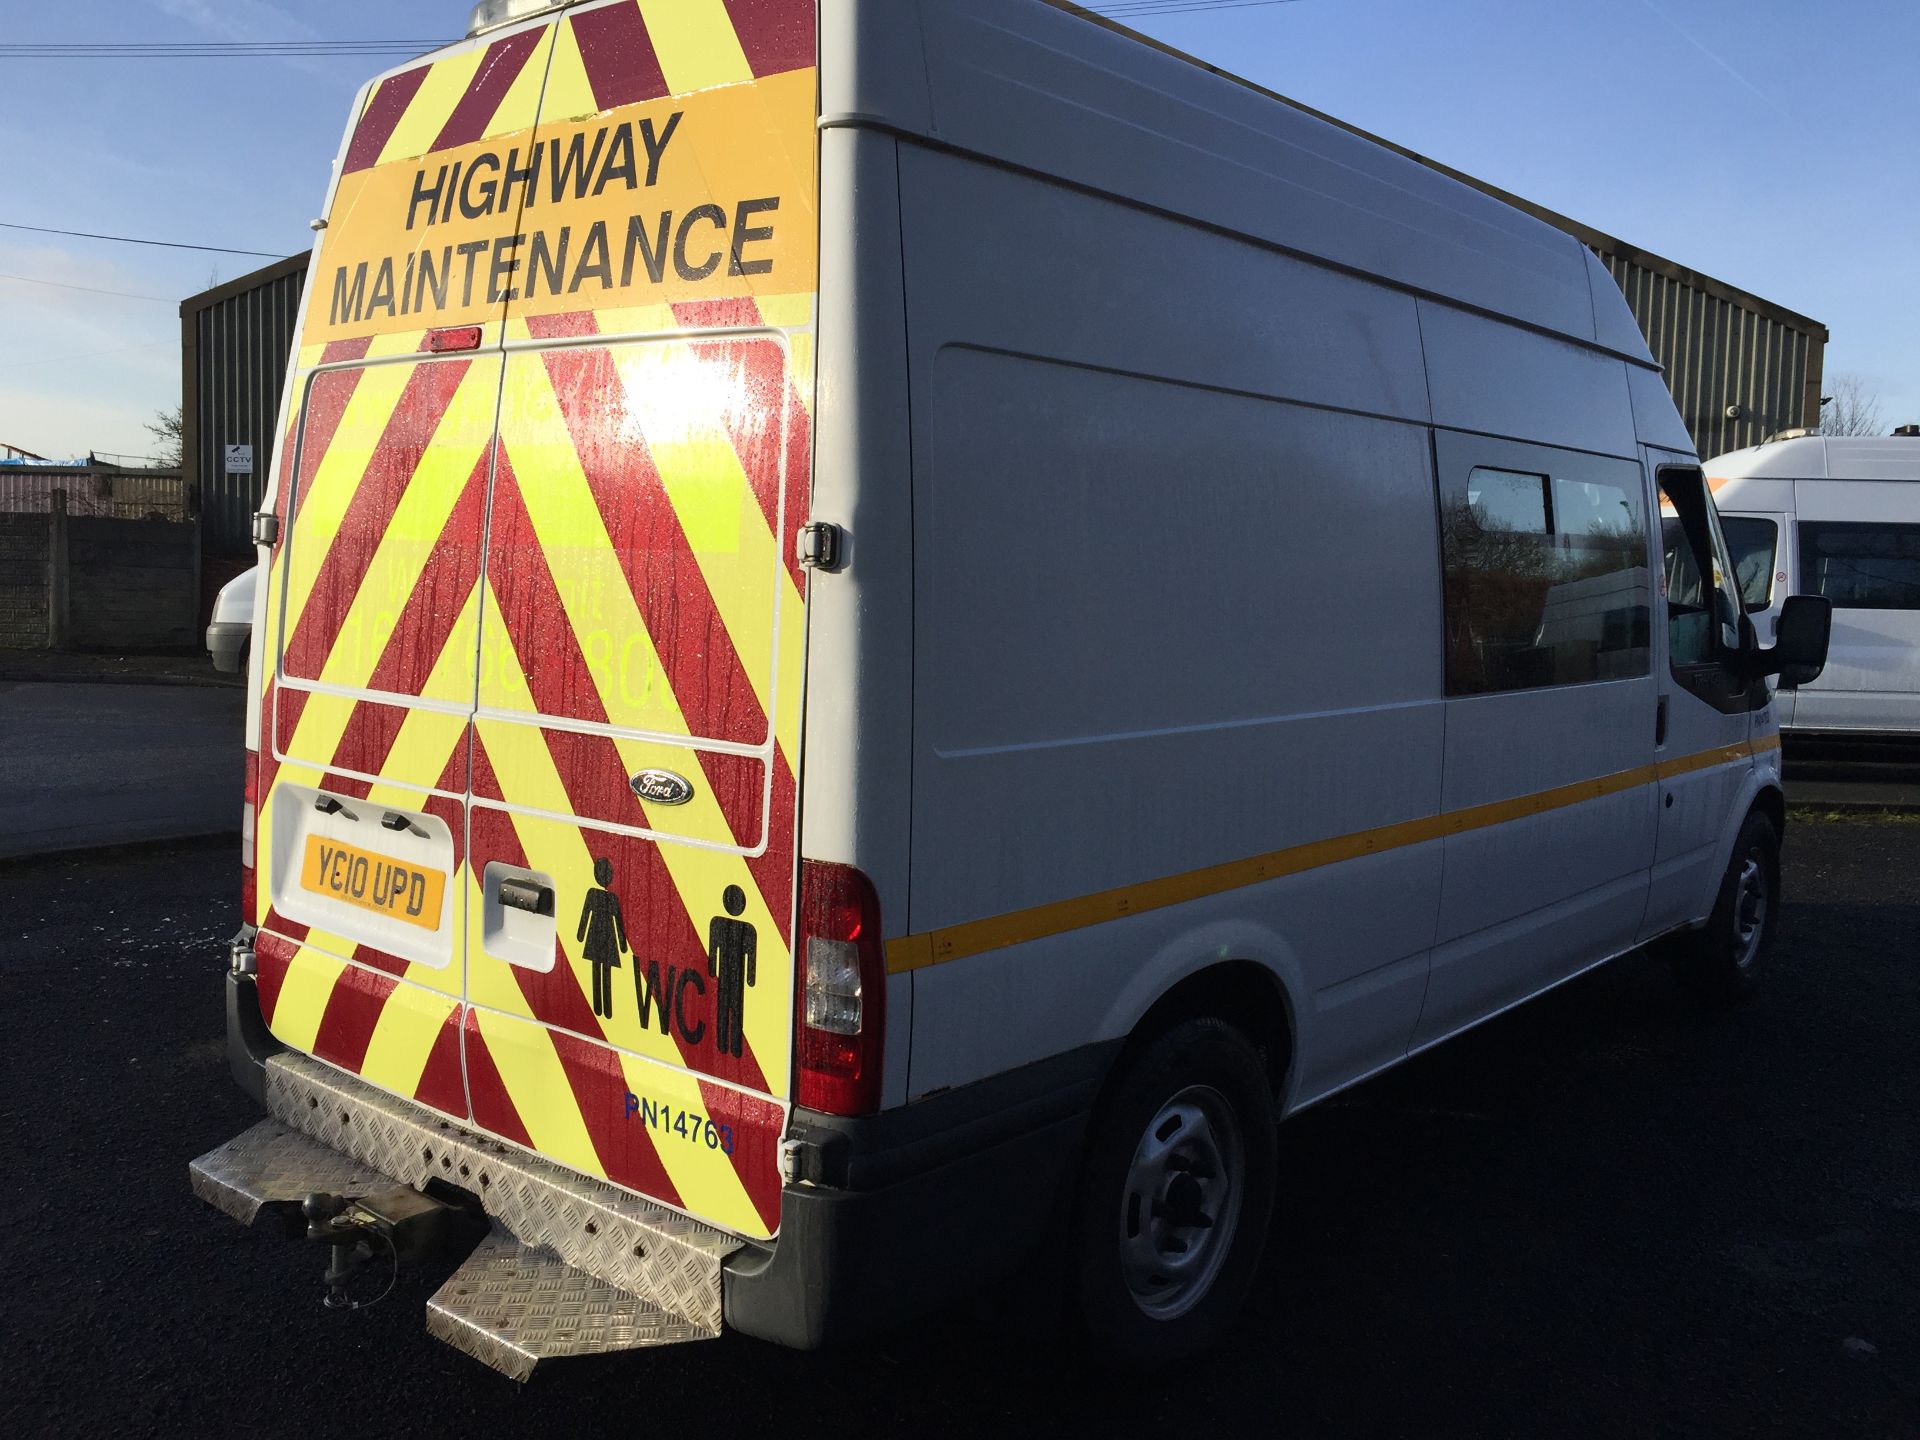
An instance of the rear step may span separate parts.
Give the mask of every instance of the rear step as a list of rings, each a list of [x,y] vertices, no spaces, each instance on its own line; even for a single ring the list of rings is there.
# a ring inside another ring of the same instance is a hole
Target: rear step
[[[428,1302],[427,1329],[434,1336],[516,1380],[527,1380],[542,1361],[575,1356],[611,1353],[716,1338],[720,1332],[689,1321],[655,1304],[566,1263],[551,1249],[525,1246],[496,1223],[460,1268]]]
[[[460,1129],[455,1123],[304,1056],[284,1052],[267,1061],[264,1084],[270,1118],[190,1164],[195,1194],[249,1226],[266,1210],[284,1212],[318,1193],[358,1200],[403,1186],[422,1191],[434,1180],[479,1200],[493,1228],[429,1304],[428,1330],[436,1336],[520,1381],[544,1360],[715,1338],[722,1332],[721,1267],[742,1241],[634,1194]]]

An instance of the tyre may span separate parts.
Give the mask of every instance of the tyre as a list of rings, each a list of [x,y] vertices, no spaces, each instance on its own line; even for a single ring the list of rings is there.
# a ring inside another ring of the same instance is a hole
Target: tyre
[[[1703,928],[1673,937],[1666,948],[1680,980],[1694,994],[1714,1002],[1736,1001],[1750,994],[1770,958],[1776,941],[1780,911],[1779,867],[1780,839],[1770,820],[1757,812],[1748,816],[1740,831],[1711,916]]]
[[[1275,1195],[1276,1106],[1261,1054],[1240,1030],[1217,1019],[1185,1020],[1147,1043],[1115,1078],[1090,1125],[1075,1209],[1070,1255],[1071,1311],[1091,1358],[1144,1379],[1209,1347],[1234,1319],[1256,1277]]]

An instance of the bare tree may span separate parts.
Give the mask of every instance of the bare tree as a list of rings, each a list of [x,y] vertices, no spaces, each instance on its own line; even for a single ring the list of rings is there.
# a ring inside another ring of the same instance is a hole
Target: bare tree
[[[1832,379],[1830,397],[1824,397],[1820,433],[1827,436],[1877,436],[1886,432],[1879,396],[1858,373],[1839,373]]]
[[[153,420],[144,426],[155,439],[153,459],[163,468],[177,468],[183,464],[183,413],[180,406],[157,411]]]

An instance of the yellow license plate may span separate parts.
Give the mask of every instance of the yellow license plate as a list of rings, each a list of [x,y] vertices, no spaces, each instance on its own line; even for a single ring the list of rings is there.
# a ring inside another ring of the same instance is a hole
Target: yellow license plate
[[[312,835],[307,840],[300,885],[312,893],[430,930],[438,930],[447,878],[444,873],[407,864],[330,839]]]

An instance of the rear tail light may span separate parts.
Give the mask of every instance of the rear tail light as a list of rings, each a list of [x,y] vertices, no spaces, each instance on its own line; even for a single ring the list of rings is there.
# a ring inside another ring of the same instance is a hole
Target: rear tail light
[[[802,861],[798,1005],[796,1021],[798,1060],[798,1103],[806,1108],[839,1115],[865,1115],[880,1108],[884,1039],[886,977],[878,900],[871,883],[859,870],[843,865]]]
[[[256,850],[256,831],[258,768],[258,751],[248,748],[245,753],[243,801],[241,824],[241,857],[242,871],[241,888],[242,924],[255,924],[257,891]]]

